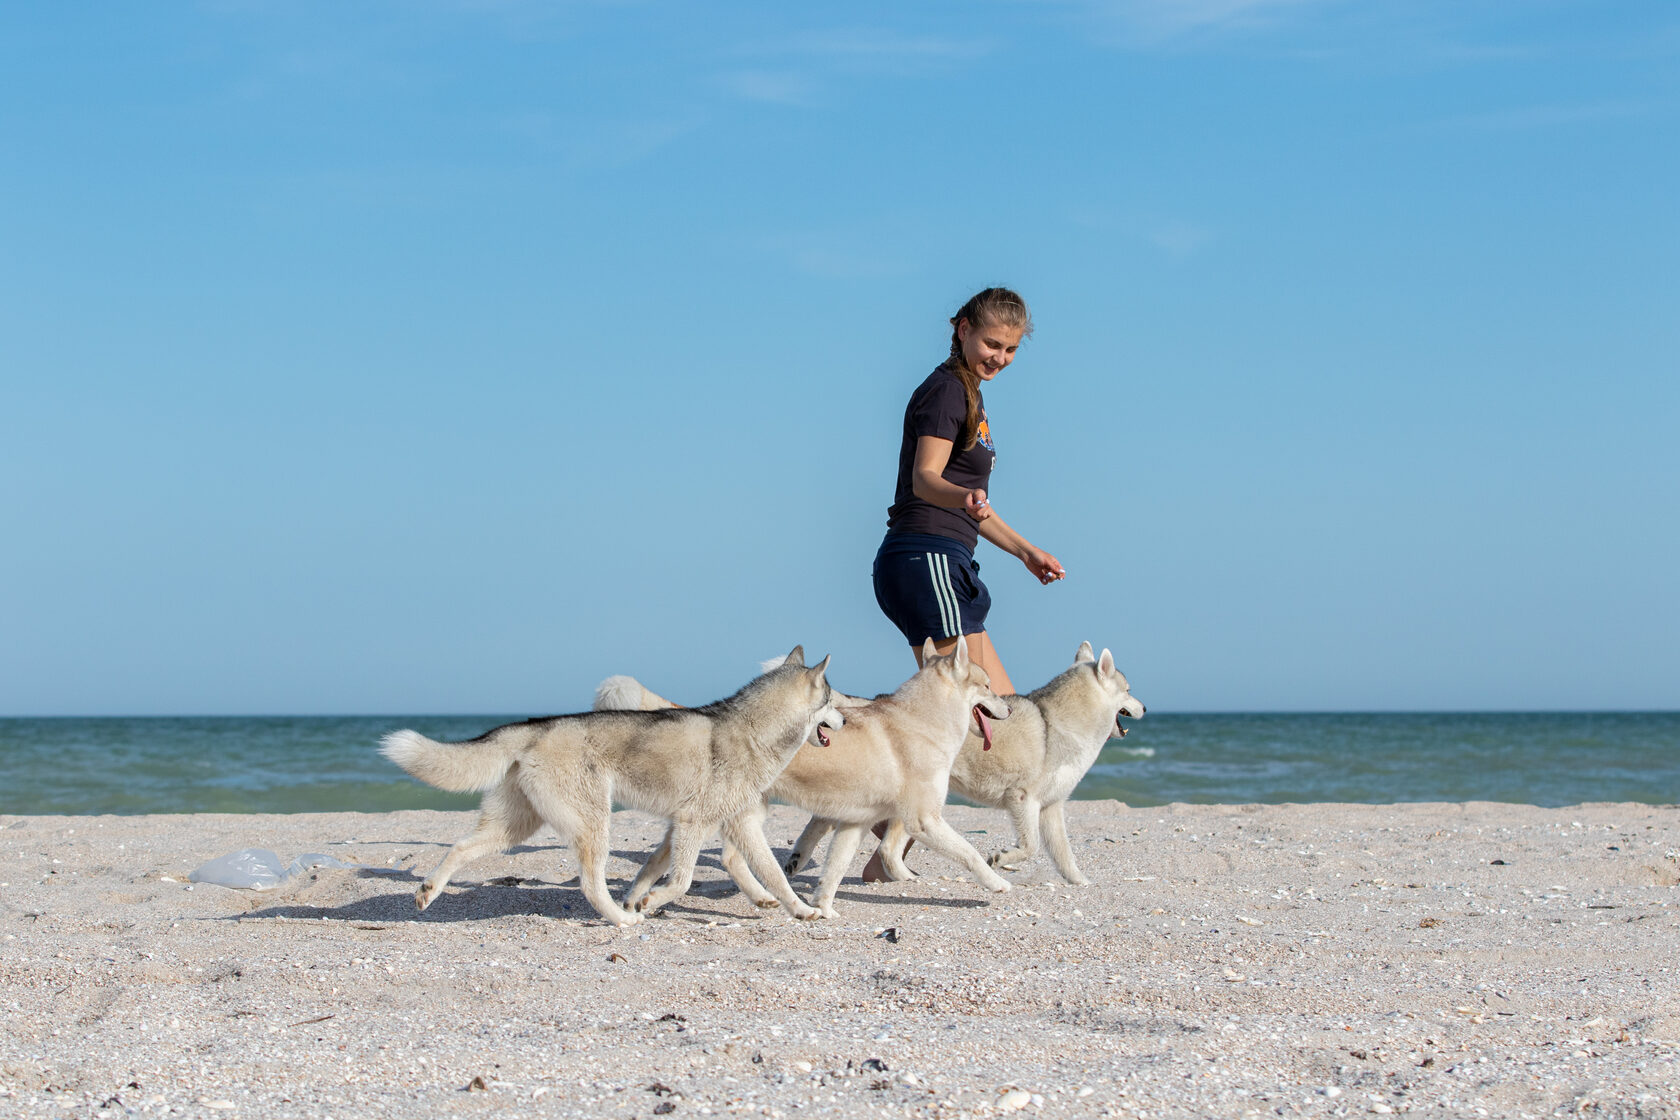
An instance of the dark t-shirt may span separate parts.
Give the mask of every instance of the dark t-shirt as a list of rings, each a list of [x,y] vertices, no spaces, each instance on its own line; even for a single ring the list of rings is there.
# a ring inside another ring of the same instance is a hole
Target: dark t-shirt
[[[918,438],[925,435],[950,440],[955,444],[942,478],[965,489],[989,489],[989,479],[996,456],[981,396],[979,435],[971,449],[961,448],[963,422],[967,411],[964,389],[957,376],[941,364],[913,393],[905,411],[894,504],[888,510],[888,533],[929,533],[957,540],[972,550],[978,539],[977,523],[964,509],[949,509],[933,505],[914,495],[912,475]]]

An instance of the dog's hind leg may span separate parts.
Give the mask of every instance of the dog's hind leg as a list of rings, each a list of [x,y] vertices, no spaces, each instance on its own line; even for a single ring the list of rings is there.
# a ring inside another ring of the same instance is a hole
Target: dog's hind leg
[[[535,783],[525,789],[536,809],[557,833],[569,839],[579,866],[580,886],[586,898],[603,919],[618,927],[634,924],[641,917],[620,907],[610,894],[606,879],[606,865],[610,853],[611,787],[605,781],[567,786],[567,796],[563,797],[547,786]]]
[[[481,816],[472,832],[455,844],[417,890],[415,898],[417,909],[423,911],[431,904],[456,872],[465,865],[483,856],[505,851],[526,839],[541,827],[543,820],[517,785],[517,768],[510,770],[499,785],[486,793],[481,810]]]
[[[637,901],[644,897],[667,871],[670,863],[670,831],[669,827],[660,845],[650,856],[624,896],[622,905],[633,910]]]
[[[677,820],[672,822],[667,842],[670,848],[668,876],[667,882],[638,901],[635,907],[640,914],[654,913],[669,903],[684,896],[691,885],[701,841],[709,830],[698,826],[695,822]]]
[[[766,815],[761,811],[749,811],[723,823],[722,829],[725,848],[725,865],[745,893],[759,906],[779,903],[796,919],[807,920],[818,916],[818,911],[800,900],[790,886],[765,838],[762,825]]]
[[[835,828],[835,822],[814,814],[799,837],[789,858],[783,866],[786,874],[790,876],[797,874],[809,864],[818,845]]]
[[[1004,806],[1015,826],[1017,837],[1017,847],[994,854],[988,861],[991,867],[1017,868],[1020,864],[1036,857],[1040,844],[1040,818],[1041,803],[1022,789],[1011,790]]]
[[[863,837],[869,825],[837,824],[824,864],[823,871],[817,890],[811,901],[824,918],[834,918],[833,900],[842,879],[861,843]]]
[[[1046,847],[1053,862],[1066,881],[1076,885],[1087,885],[1089,881],[1076,865],[1066,828],[1064,813],[1065,802],[1057,801],[1044,807],[1041,813],[1043,835]]]
[[[908,833],[902,821],[896,818],[889,822],[879,848],[883,870],[890,881],[908,881],[916,878],[916,874],[908,868],[904,861],[909,839]]]
[[[980,883],[992,891],[1008,891],[1011,885],[994,872],[986,861],[961,834],[957,833],[937,812],[928,812],[904,823],[913,836],[928,846],[963,865],[973,872]]]

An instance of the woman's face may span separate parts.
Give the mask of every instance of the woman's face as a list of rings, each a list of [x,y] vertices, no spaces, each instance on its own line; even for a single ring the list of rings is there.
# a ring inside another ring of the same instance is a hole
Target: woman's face
[[[974,325],[967,318],[959,320],[957,328],[958,338],[966,364],[984,381],[989,381],[1011,363],[1020,345],[1023,329],[987,324]]]

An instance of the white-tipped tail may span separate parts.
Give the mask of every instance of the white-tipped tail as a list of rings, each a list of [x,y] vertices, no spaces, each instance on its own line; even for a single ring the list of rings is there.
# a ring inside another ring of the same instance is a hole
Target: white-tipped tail
[[[508,733],[513,729],[502,729],[481,739],[463,743],[445,743],[432,740],[412,730],[402,730],[388,734],[381,740],[381,753],[411,775],[435,787],[454,792],[471,792],[487,790],[498,783],[506,773],[524,737]]]
[[[650,711],[678,707],[674,703],[648,690],[633,677],[616,674],[603,680],[596,690],[593,706],[596,711],[623,710]]]

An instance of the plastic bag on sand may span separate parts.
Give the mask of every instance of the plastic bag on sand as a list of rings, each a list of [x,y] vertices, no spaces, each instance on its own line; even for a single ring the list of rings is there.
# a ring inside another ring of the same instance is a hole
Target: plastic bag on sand
[[[355,869],[358,865],[344,862],[323,853],[308,853],[301,855],[288,865],[283,865],[275,852],[266,849],[248,848],[215,859],[192,871],[189,880],[234,888],[265,890],[284,884],[306,871],[318,867]]]

